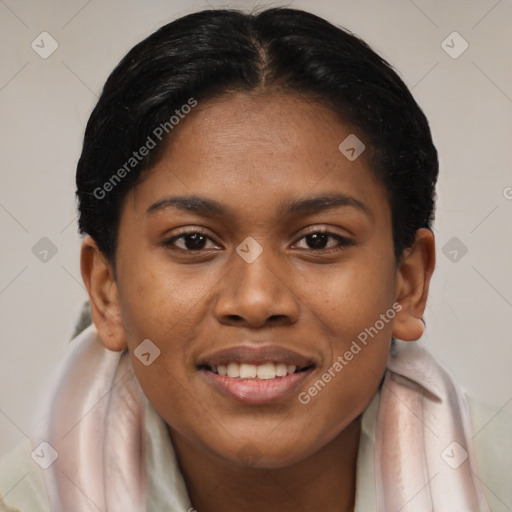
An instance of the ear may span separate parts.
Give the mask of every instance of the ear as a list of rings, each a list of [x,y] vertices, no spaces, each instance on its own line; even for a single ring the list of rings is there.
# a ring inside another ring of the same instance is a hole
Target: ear
[[[413,341],[420,338],[424,330],[423,316],[428,296],[429,285],[435,265],[435,239],[431,231],[425,228],[421,228],[416,233],[415,240],[412,246],[404,250],[397,274],[395,286],[396,294],[395,299],[402,307],[395,317],[393,327],[393,336],[403,341]]]
[[[82,243],[81,252],[81,274],[90,299],[92,317],[100,338],[105,347],[114,351],[123,351],[127,346],[125,333],[122,322],[122,318],[117,285],[112,267],[105,256],[99,249],[96,242],[88,235]]]

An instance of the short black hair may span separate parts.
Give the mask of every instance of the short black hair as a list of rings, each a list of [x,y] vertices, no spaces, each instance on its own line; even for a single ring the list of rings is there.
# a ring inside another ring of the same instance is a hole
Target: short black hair
[[[176,123],[177,115],[191,110],[189,106],[234,92],[273,91],[302,95],[323,103],[340,116],[340,120],[357,129],[369,151],[372,170],[385,187],[392,214],[392,233],[395,255],[398,261],[403,251],[413,243],[416,231],[423,226],[430,229],[434,217],[435,189],[438,173],[438,160],[427,119],[404,83],[390,65],[364,42],[350,32],[308,12],[286,8],[273,8],[248,14],[234,9],[206,10],[190,14],[165,25],[131,49],[110,75],[88,122],[76,175],[80,233],[91,235],[100,249],[114,266],[121,207],[123,199],[140,178],[142,173],[156,163]],[[138,150],[151,141],[155,147],[141,155]]]

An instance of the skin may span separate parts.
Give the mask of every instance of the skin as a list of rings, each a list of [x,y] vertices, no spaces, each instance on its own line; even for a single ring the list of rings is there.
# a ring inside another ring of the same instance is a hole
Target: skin
[[[343,122],[324,106],[276,91],[250,94],[234,93],[198,106],[175,128],[160,160],[128,194],[122,206],[115,271],[90,237],[84,239],[81,257],[82,276],[91,298],[93,319],[103,344],[111,350],[129,350],[137,377],[146,396],[168,426],[194,508],[201,512],[322,510],[328,512],[353,510],[355,498],[355,471],[360,433],[360,416],[377,391],[384,372],[392,335],[407,342],[418,339],[424,330],[422,320],[435,261],[435,243],[431,231],[419,229],[414,243],[397,263],[393,253],[391,211],[384,188],[371,171],[367,151],[351,163],[337,147],[352,132],[364,141],[364,136]],[[224,396],[210,386],[196,367],[200,356],[249,340],[255,345],[269,341],[294,350],[312,359],[317,365],[303,386],[293,395],[274,404],[246,405]],[[359,333],[376,322],[397,301],[401,310],[308,405],[298,402],[297,393],[308,389],[350,346]],[[230,210],[228,215],[205,215],[170,206],[148,214],[147,207],[170,195],[196,195],[217,201]],[[365,204],[368,212],[347,205],[285,215],[279,210],[287,201],[334,193],[350,196]],[[161,349],[160,357],[146,367],[132,354],[135,348],[147,337]],[[245,262],[235,250],[248,235],[260,244],[264,252],[252,263]],[[199,231],[209,237],[203,250],[190,250],[190,236],[166,246],[163,242],[184,232]],[[323,230],[349,239],[353,244],[341,247],[335,237],[322,238],[325,248],[314,246],[306,235]],[[253,454],[250,463],[242,457]]]

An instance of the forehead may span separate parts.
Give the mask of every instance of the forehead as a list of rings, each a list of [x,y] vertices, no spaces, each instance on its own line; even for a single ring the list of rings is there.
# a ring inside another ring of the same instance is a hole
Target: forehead
[[[326,106],[301,96],[273,92],[262,94],[231,93],[217,99],[200,104],[174,128],[158,163],[146,174],[133,191],[131,204],[139,211],[166,194],[202,195],[243,210],[250,215],[260,211],[263,204],[268,212],[286,200],[337,192],[353,196],[368,205],[376,216],[388,217],[389,209],[384,188],[371,171],[368,146],[356,160],[350,159],[338,147],[346,140],[364,142],[364,136],[345,123]]]

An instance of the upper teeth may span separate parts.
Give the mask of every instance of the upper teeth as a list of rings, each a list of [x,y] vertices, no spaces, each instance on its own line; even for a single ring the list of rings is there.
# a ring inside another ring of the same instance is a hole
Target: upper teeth
[[[232,362],[226,365],[211,366],[212,371],[217,373],[223,376],[227,376],[232,378],[249,379],[260,379],[267,380],[285,376],[288,374],[294,374],[298,366],[294,365],[288,365],[280,363],[266,363],[261,365],[247,364],[239,364],[235,362]]]

